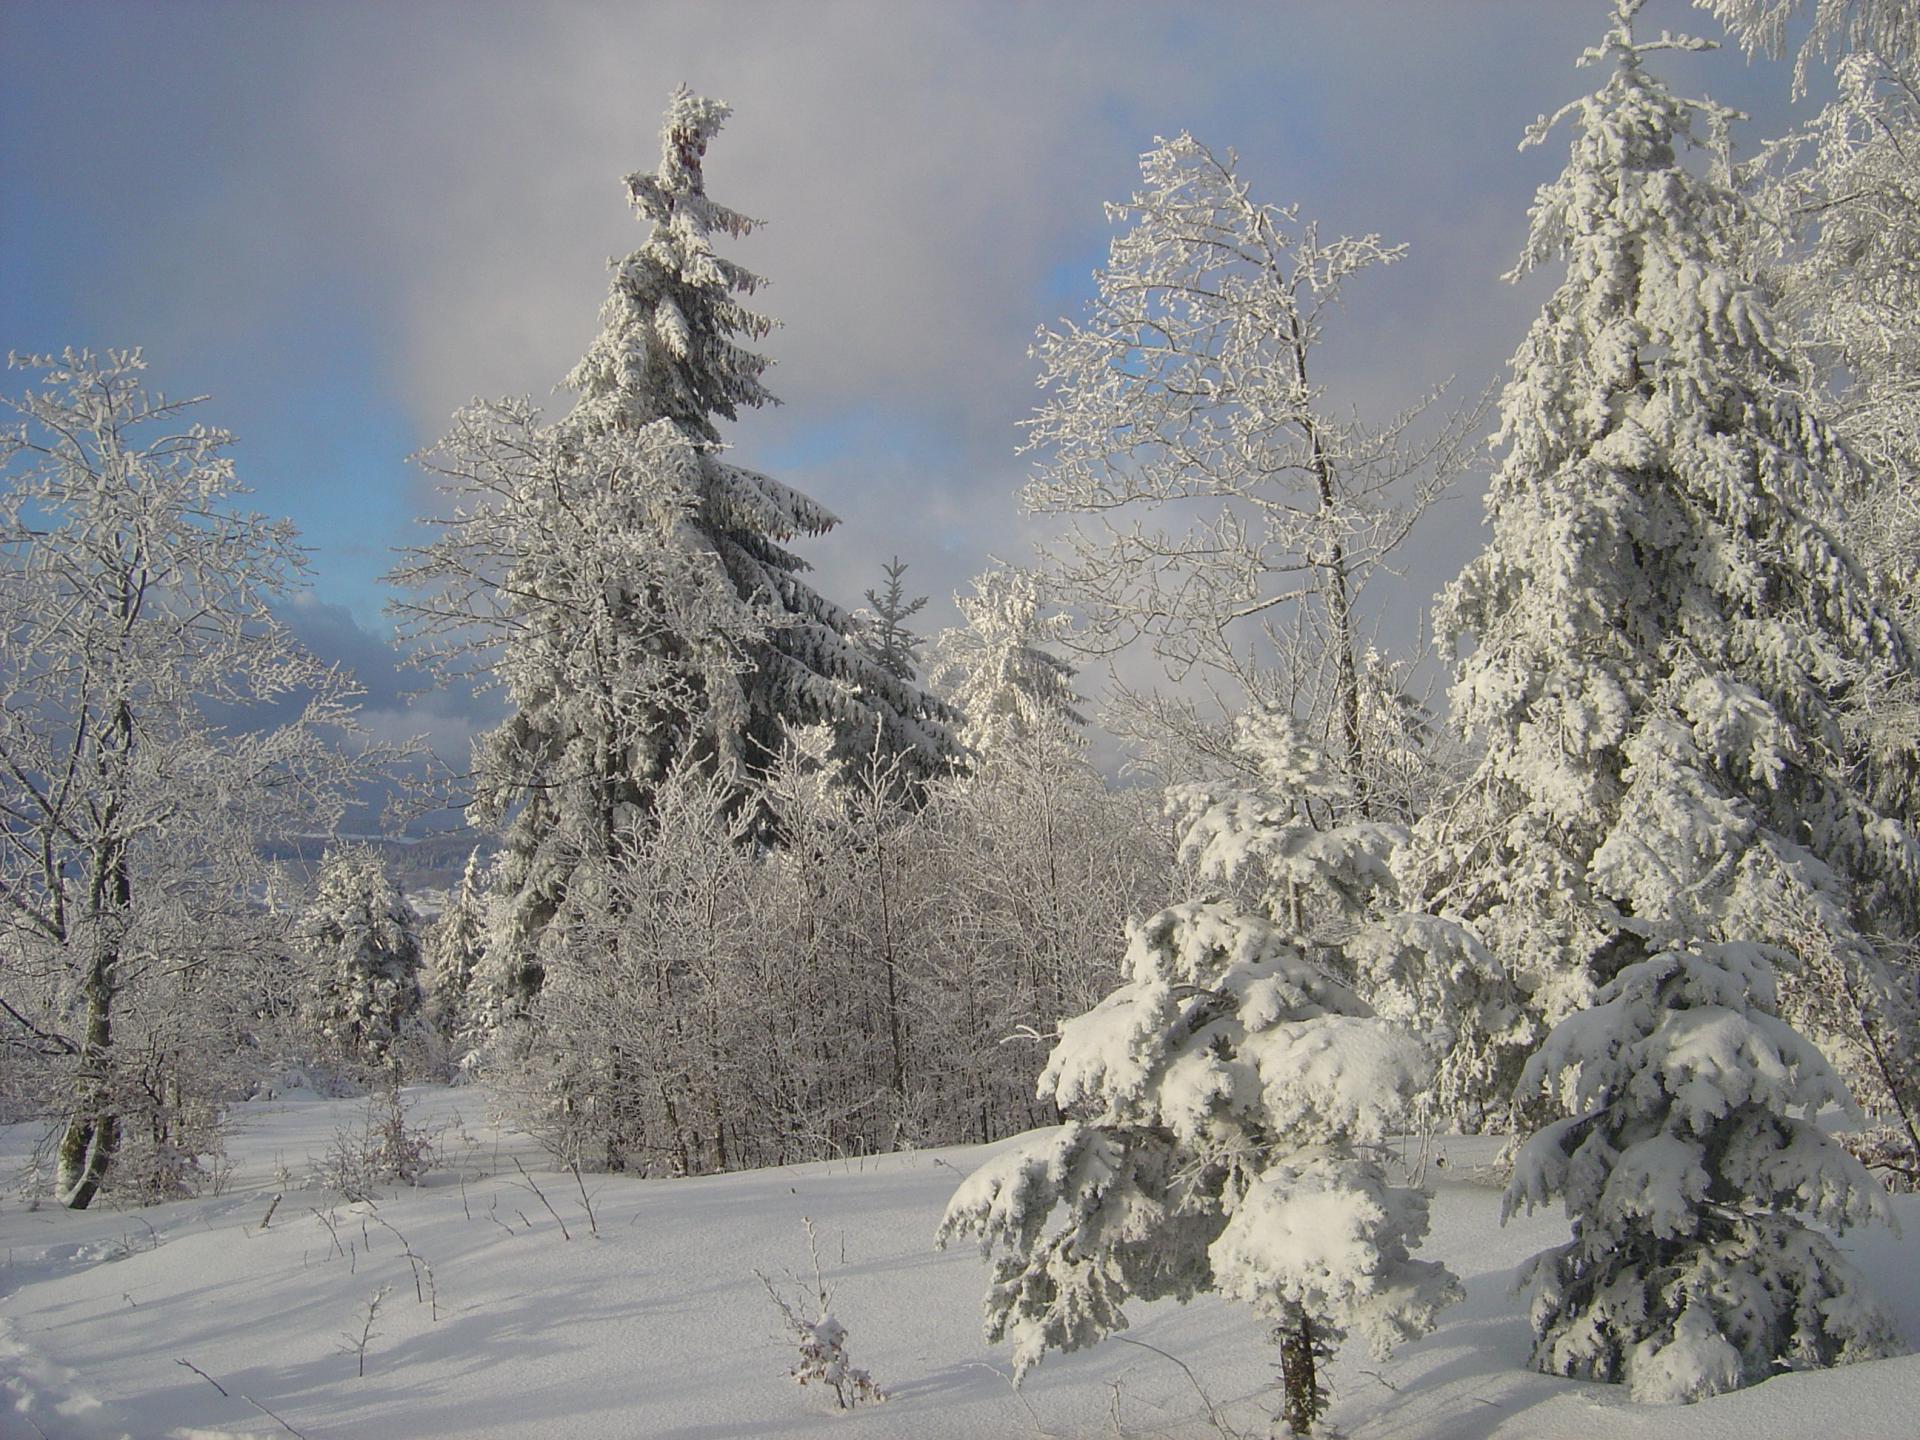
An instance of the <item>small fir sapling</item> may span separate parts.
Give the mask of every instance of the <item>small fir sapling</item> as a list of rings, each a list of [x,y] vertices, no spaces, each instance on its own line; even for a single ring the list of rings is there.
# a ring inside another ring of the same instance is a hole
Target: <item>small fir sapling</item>
[[[1391,827],[1313,824],[1309,807],[1345,798],[1344,782],[1283,716],[1262,715],[1241,730],[1264,748],[1266,789],[1229,798],[1174,795],[1189,811],[1183,849],[1216,875],[1256,858],[1284,899],[1281,917],[1269,918],[1212,895],[1128,924],[1130,980],[1086,1014],[1066,1022],[1039,1086],[1057,1105],[1094,1111],[984,1165],[951,1198],[939,1240],[972,1233],[999,1252],[985,1304],[988,1339],[1012,1339],[1017,1377],[1052,1349],[1075,1350],[1125,1326],[1124,1301],[1216,1293],[1243,1300],[1273,1324],[1281,1352],[1287,1426],[1305,1435],[1328,1405],[1319,1365],[1353,1328],[1382,1348],[1430,1330],[1436,1311],[1459,1294],[1445,1267],[1409,1258],[1428,1224],[1425,1195],[1390,1186],[1369,1147],[1403,1120],[1406,1097],[1426,1082],[1429,1066],[1420,1046],[1310,960],[1306,916],[1352,911],[1384,877]]]
[[[916,678],[923,638],[909,629],[906,622],[925,608],[930,599],[925,595],[909,599],[905,595],[904,576],[908,566],[896,557],[881,567],[886,578],[883,589],[868,589],[864,595],[871,609],[857,613],[861,646],[872,659],[897,679],[911,683]]]
[[[1210,878],[1237,879],[1271,921],[1314,942],[1310,954],[1354,988],[1375,1015],[1403,1026],[1424,1043],[1434,1068],[1413,1103],[1422,1124],[1452,1121],[1472,1131],[1490,1118],[1487,1096],[1509,1096],[1538,1035],[1510,975],[1467,928],[1448,918],[1396,911],[1396,867],[1407,832],[1397,825],[1352,816],[1355,785],[1316,747],[1301,741],[1290,717],[1257,710],[1235,718],[1232,751],[1240,773],[1234,782],[1181,785],[1170,791],[1169,805],[1184,817],[1181,853]],[[1314,896],[1338,883],[1331,904]]]
[[[488,1028],[484,993],[476,993],[475,981],[484,967],[488,871],[478,847],[469,855],[458,890],[428,933],[423,946],[428,974],[426,1003],[429,1017],[447,1050],[449,1067],[457,1072],[471,1067]]]
[[[1835,1231],[1892,1215],[1881,1187],[1813,1118],[1828,1104],[1852,1109],[1845,1088],[1817,1049],[1776,1015],[1771,951],[1759,945],[1721,944],[1674,949],[1627,967],[1601,990],[1593,1007],[1563,1020],[1525,1069],[1523,1087],[1553,1090],[1571,1116],[1541,1130],[1520,1152],[1503,1215],[1560,1198],[1574,1227],[1572,1241],[1536,1256],[1522,1271],[1535,1337],[1533,1364],[1546,1373],[1627,1383],[1636,1402],[1689,1402],[1791,1370],[1883,1357],[1899,1349],[1891,1320],[1818,1224]]]

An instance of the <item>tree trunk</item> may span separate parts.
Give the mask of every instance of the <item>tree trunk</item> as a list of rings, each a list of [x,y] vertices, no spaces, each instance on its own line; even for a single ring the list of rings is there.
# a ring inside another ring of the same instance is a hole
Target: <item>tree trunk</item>
[[[56,1199],[68,1208],[87,1209],[105,1181],[119,1143],[121,1125],[114,1097],[112,1043],[113,1006],[118,987],[118,965],[131,907],[131,873],[123,842],[109,838],[98,841],[92,857],[88,904],[92,927],[87,939],[91,950],[82,987],[87,1006],[86,1031],[75,1081],[75,1106],[57,1150]],[[119,757],[132,752],[133,719],[124,702],[115,708],[112,734]],[[117,802],[109,799],[101,819],[102,829],[111,837],[118,814]]]
[[[1321,514],[1328,520],[1332,536],[1328,553],[1320,564],[1336,671],[1334,706],[1343,743],[1345,771],[1352,781],[1362,817],[1372,814],[1366,784],[1349,560],[1338,531],[1339,493],[1333,462],[1320,428],[1309,413],[1301,421],[1308,441]],[[1307,341],[1296,312],[1292,317],[1288,341],[1291,345],[1296,379],[1302,393],[1307,393]]]
[[[608,1174],[623,1173],[627,1168],[628,1151],[638,1148],[628,1133],[627,1116],[629,1108],[625,1092],[627,1081],[621,1047],[616,1043],[608,1047],[607,1113],[605,1127],[605,1167]]]
[[[1348,564],[1343,543],[1334,542],[1326,569],[1328,620],[1334,633],[1337,701],[1348,773],[1354,785],[1362,817],[1370,816],[1371,808],[1360,712],[1360,699]]]
[[[886,1014],[889,1043],[889,1085],[893,1098],[893,1124],[888,1149],[899,1149],[906,1111],[906,1067],[901,998],[899,992],[895,931],[884,837],[879,833],[884,821],[876,818],[873,847],[876,864],[876,888],[880,912],[882,960],[885,974]]]
[[[1313,1424],[1326,1409],[1328,1397],[1317,1377],[1317,1362],[1324,1352],[1323,1343],[1315,1333],[1310,1318],[1302,1312],[1294,1323],[1276,1327],[1281,1349],[1281,1364],[1284,1402],[1281,1418],[1288,1428],[1287,1433],[1303,1437],[1311,1435]]]
[[[77,1210],[87,1208],[105,1180],[119,1142],[120,1123],[112,1094],[112,1013],[118,945],[112,937],[102,936],[90,963],[84,987],[87,1005],[86,1033],[75,1083],[74,1108],[57,1150],[56,1197],[60,1204]]]

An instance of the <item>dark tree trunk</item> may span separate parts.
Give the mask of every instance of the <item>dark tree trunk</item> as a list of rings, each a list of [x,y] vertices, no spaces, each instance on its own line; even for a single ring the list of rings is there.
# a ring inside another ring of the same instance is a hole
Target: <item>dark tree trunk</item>
[[[1302,1313],[1294,1323],[1277,1327],[1276,1336],[1280,1343],[1283,1398],[1282,1419],[1291,1435],[1311,1436],[1313,1424],[1326,1410],[1329,1396],[1318,1380],[1317,1364],[1327,1353],[1324,1340],[1315,1330],[1310,1318]]]

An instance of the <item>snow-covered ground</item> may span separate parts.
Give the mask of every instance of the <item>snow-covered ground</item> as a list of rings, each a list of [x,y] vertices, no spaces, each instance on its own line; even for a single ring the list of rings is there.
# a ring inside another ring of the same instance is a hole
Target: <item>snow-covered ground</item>
[[[963,1148],[680,1181],[586,1177],[592,1220],[572,1174],[556,1174],[532,1143],[492,1128],[480,1090],[409,1090],[413,1121],[437,1131],[441,1165],[419,1188],[386,1188],[374,1204],[348,1204],[305,1178],[336,1136],[364,1123],[363,1102],[295,1098],[250,1103],[235,1110],[231,1179],[220,1195],[144,1210],[27,1208],[10,1186],[0,1208],[0,1436],[217,1440],[227,1437],[544,1437],[691,1440],[835,1434],[876,1438],[1265,1435],[1275,1358],[1252,1314],[1223,1302],[1138,1307],[1126,1339],[1045,1361],[1018,1393],[1007,1384],[1008,1360],[981,1341],[978,1317],[986,1267],[971,1248],[936,1253],[930,1239],[953,1186],[987,1151]],[[1499,1193],[1473,1181],[1483,1142],[1453,1141],[1437,1180],[1427,1256],[1445,1259],[1468,1291],[1432,1335],[1383,1362],[1351,1346],[1336,1365],[1333,1425],[1347,1437],[1595,1439],[1655,1435],[1679,1440],[1920,1436],[1920,1356],[1789,1377],[1688,1408],[1631,1406],[1617,1388],[1548,1379],[1525,1370],[1526,1324],[1508,1288],[1515,1263],[1566,1233],[1557,1212],[1498,1225]],[[784,1285],[790,1272],[810,1278],[802,1220],[811,1217],[850,1353],[890,1394],[886,1403],[836,1415],[830,1396],[787,1378],[796,1355],[757,1271]],[[1846,1237],[1911,1337],[1920,1340],[1920,1254],[1886,1232]],[[34,1134],[0,1130],[0,1165],[9,1176],[26,1162]],[[371,1296],[385,1288],[363,1356],[357,1352]],[[1910,1233],[1920,1233],[1920,1202],[1897,1202]]]

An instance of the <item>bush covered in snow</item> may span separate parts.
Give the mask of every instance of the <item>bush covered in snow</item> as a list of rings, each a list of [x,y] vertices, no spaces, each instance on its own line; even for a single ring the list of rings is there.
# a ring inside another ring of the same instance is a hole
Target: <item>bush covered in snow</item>
[[[363,1120],[358,1127],[337,1129],[318,1168],[318,1177],[325,1186],[352,1202],[372,1199],[383,1184],[417,1185],[434,1167],[435,1148],[429,1131],[412,1123],[397,1084],[388,1083],[367,1098]]]
[[[1888,1317],[1829,1239],[1808,1221],[1839,1231],[1866,1220],[1891,1218],[1884,1192],[1860,1164],[1811,1119],[1826,1105],[1851,1106],[1846,1091],[1818,1050],[1777,1017],[1770,957],[1757,945],[1717,945],[1670,951],[1627,968],[1601,991],[1593,1008],[1563,1020],[1525,1070],[1526,1087],[1554,1089],[1571,1115],[1539,1132],[1520,1153],[1504,1213],[1562,1198],[1575,1230],[1571,1242],[1536,1256],[1523,1273],[1535,1335],[1534,1364],[1547,1373],[1628,1383],[1636,1401],[1690,1401],[1765,1379],[1776,1372],[1886,1356],[1899,1348]]]

